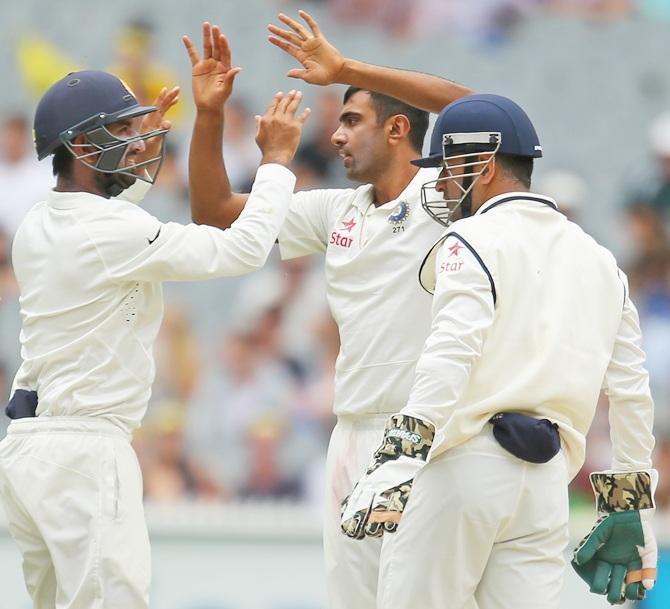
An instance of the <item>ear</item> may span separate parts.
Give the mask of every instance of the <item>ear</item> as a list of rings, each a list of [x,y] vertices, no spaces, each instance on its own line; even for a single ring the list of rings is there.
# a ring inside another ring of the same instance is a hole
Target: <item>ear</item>
[[[404,114],[397,114],[387,119],[388,138],[390,143],[394,145],[408,139],[411,128],[409,120]]]
[[[73,138],[70,142],[70,146],[76,149],[80,146],[88,143],[88,141],[86,135],[82,133]],[[82,151],[77,153],[81,154],[84,152]]]
[[[494,155],[484,169],[478,181],[483,185],[487,185],[491,183],[496,175],[498,168],[496,162],[498,161]]]
[[[89,142],[87,136],[83,133],[78,135],[69,142],[75,157],[89,154],[94,151],[89,147],[82,147],[90,143]],[[97,154],[90,157],[79,159],[83,164],[94,166],[97,158]]]

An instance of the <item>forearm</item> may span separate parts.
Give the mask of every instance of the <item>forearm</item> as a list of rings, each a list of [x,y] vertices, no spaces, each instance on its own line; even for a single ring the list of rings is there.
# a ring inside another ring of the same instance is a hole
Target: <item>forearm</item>
[[[199,111],[196,116],[189,154],[189,180],[191,212],[194,223],[226,228],[238,217],[247,196],[233,193],[227,173],[222,151],[224,116],[223,112],[205,112]]]
[[[432,112],[440,112],[445,106],[459,98],[474,93],[470,88],[440,77],[424,73],[378,66],[346,58],[336,81],[340,83],[378,92],[398,99],[415,107]]]
[[[642,341],[637,310],[628,298],[625,303],[621,322],[614,346],[612,357],[605,375],[605,389],[609,399],[609,418],[613,450],[612,469],[625,471],[651,467],[651,457],[654,446],[653,426],[654,406],[649,385],[649,376],[645,366],[645,354],[642,348]]]

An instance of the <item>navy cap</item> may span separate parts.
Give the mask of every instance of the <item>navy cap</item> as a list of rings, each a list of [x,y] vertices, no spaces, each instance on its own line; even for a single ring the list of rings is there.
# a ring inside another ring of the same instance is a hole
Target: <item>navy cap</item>
[[[140,105],[134,95],[120,79],[107,72],[95,70],[87,70],[71,73],[51,86],[43,96],[37,106],[34,122],[34,133],[37,155],[40,160],[52,153],[61,144],[94,127],[145,114],[155,111],[157,107]]]
[[[431,136],[429,156],[411,162],[419,167],[436,167],[441,164],[444,154],[444,135],[448,134],[485,133],[500,133],[500,145],[497,152],[513,155],[536,158],[542,157],[542,149],[536,132],[528,116],[520,106],[506,97],[490,94],[476,94],[461,98],[446,106],[437,117]],[[454,150],[454,154],[458,154],[460,150]],[[476,146],[480,142],[474,142]]]

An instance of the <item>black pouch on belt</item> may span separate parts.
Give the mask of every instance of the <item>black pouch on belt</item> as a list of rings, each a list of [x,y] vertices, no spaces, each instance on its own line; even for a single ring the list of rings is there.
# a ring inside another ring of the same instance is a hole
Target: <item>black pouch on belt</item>
[[[561,446],[558,425],[546,419],[538,419],[524,414],[507,412],[494,415],[490,420],[493,426],[493,434],[500,445],[513,455],[523,460],[533,463],[545,463],[552,459],[559,451]]]
[[[36,411],[38,403],[38,396],[36,391],[30,391],[21,389],[17,389],[12,396],[5,409],[6,415],[11,419],[17,419],[36,416]]]

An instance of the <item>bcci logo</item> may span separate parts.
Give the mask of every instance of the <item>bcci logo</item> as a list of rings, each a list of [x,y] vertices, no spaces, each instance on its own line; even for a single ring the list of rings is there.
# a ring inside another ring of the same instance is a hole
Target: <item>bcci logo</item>
[[[393,233],[400,233],[405,231],[405,227],[404,224],[410,212],[410,208],[408,203],[402,200],[393,210],[387,218],[387,220],[392,226]]]
[[[408,202],[401,201],[393,210],[389,216],[387,217],[387,221],[391,224],[395,226],[400,225],[405,222],[410,212],[410,208]]]

